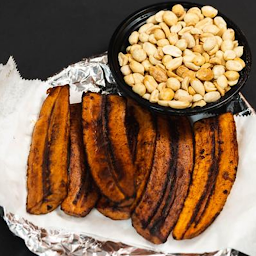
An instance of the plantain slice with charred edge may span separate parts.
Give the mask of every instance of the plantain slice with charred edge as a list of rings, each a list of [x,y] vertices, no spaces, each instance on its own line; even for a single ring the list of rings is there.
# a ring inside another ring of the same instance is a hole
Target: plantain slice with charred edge
[[[90,174],[84,150],[83,141],[82,118],[81,103],[70,105],[70,160],[68,194],[62,203],[61,208],[66,214],[79,217],[83,217],[87,215],[95,205],[99,197],[99,194]]]
[[[171,187],[166,190],[166,198],[164,198],[158,211],[152,219],[150,224],[148,227],[152,236],[151,242],[158,244],[165,242],[177,221],[187,195],[191,179],[191,175],[193,168],[193,154],[194,149],[193,142],[193,135],[192,128],[189,121],[186,117],[171,117],[171,127],[173,140],[172,143],[172,153],[176,156],[174,161],[171,167],[174,173],[173,177],[174,181],[170,180],[169,185]]]
[[[134,198],[135,194],[135,167],[133,162],[128,140],[128,135],[126,127],[126,99],[117,95],[108,95],[106,98],[106,113],[103,118],[103,125],[106,132],[106,136],[108,139],[108,147],[113,167],[113,174],[119,186],[121,191],[125,194],[127,198]],[[127,202],[127,205],[133,202],[129,200],[130,203]]]
[[[185,201],[184,206],[181,212],[172,234],[174,238],[178,240],[183,239],[184,235],[195,219],[200,210],[202,204],[206,199],[209,194],[209,186],[212,186],[212,176],[216,176],[216,170],[217,172],[216,163],[216,140],[215,138],[216,134],[215,130],[217,126],[216,125],[216,118],[207,118],[209,119],[198,120],[194,125],[195,147],[195,161],[192,179],[192,183],[190,186],[188,195]]]
[[[155,119],[151,113],[147,110],[143,108],[133,101],[128,100],[128,108],[138,125],[138,130],[136,142],[135,153],[135,163],[136,173],[135,177],[136,183],[136,197],[134,202],[131,207],[131,211],[133,211],[140,200],[145,189],[150,173],[152,169],[153,159],[155,150],[156,140],[156,126]]]
[[[147,227],[160,206],[166,190],[166,188],[171,177],[172,173],[170,170],[170,165],[173,158],[171,144],[171,133],[168,119],[161,116],[157,116],[157,131],[156,144],[152,168],[146,188],[142,197],[140,201],[134,211],[132,215],[132,224],[136,231],[146,239],[151,240],[151,235],[147,229]]]
[[[127,104],[127,114],[128,118],[127,123],[128,127],[127,127],[130,140],[132,142],[131,151],[133,152],[136,170],[135,181],[136,179],[136,197],[133,204],[129,207],[122,207],[107,200],[106,198],[102,197],[97,204],[97,209],[104,215],[110,218],[115,220],[128,219],[141,197],[148,179],[152,166],[155,147],[156,132],[155,121],[152,114],[138,105],[134,102],[128,99]]]
[[[106,103],[106,96],[101,94],[93,93],[87,93],[83,95],[82,112],[83,134],[83,140],[88,163],[92,176],[101,193],[105,196],[110,200],[116,203],[120,203],[127,199],[126,195],[121,190],[113,173],[113,167],[111,158],[109,150],[109,143],[107,140],[103,125],[103,117],[106,113],[105,109]]]
[[[121,207],[119,205],[109,201],[107,198],[103,197],[101,197],[97,204],[97,210],[105,216],[110,218],[114,220],[125,220],[130,218],[131,212],[131,206]]]
[[[228,196],[230,192],[235,181],[238,163],[238,146],[236,136],[236,128],[234,119],[232,113],[225,113],[216,118],[218,121],[218,134],[219,154],[217,162],[218,174],[216,180],[215,186],[214,186],[208,201],[205,209],[201,217],[197,223],[194,222],[186,232],[184,236],[185,239],[192,238],[197,236],[203,232],[217,217],[220,213],[224,206]]]
[[[34,214],[44,214],[52,211],[59,206],[66,196],[67,192],[67,178],[68,155],[69,133],[69,86],[63,86],[50,89],[50,92],[42,107],[39,117],[34,129],[30,151],[28,159],[27,180],[27,187],[28,191],[27,200],[27,212]]]

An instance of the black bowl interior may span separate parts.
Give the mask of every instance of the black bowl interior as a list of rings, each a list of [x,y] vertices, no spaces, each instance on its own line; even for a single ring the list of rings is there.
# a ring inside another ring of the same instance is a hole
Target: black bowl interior
[[[217,101],[213,103],[208,103],[205,107],[200,107],[184,109],[175,109],[168,107],[164,107],[157,104],[151,103],[132,91],[131,87],[124,82],[123,75],[120,70],[120,67],[118,61],[118,53],[121,52],[126,53],[126,49],[129,44],[128,38],[132,32],[142,26],[146,22],[147,18],[161,10],[167,9],[171,10],[172,6],[176,4],[182,4],[187,9],[193,7],[197,7],[201,8],[204,5],[188,2],[166,2],[162,3],[158,3],[144,8],[132,14],[128,17],[118,26],[111,39],[108,51],[108,59],[110,68],[119,88],[124,94],[124,95],[132,98],[141,104],[155,111],[163,113],[168,113],[174,115],[192,115],[204,112],[212,111],[228,103],[233,97],[233,96],[239,92],[245,83],[249,76],[251,65],[251,52],[245,36],[235,23],[221,13],[219,11],[218,15],[224,18],[227,23],[228,28],[234,29],[236,38],[238,41],[240,46],[244,46],[244,53],[241,58],[245,61],[246,66],[240,73],[240,77],[238,83],[234,86],[222,97]]]

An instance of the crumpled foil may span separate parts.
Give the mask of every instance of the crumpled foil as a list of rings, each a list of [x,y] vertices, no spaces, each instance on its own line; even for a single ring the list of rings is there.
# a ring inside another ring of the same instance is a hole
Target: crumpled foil
[[[34,253],[43,256],[78,256],[82,255],[95,256],[117,256],[122,255],[151,256],[175,256],[181,255],[188,256],[192,255],[219,256],[238,256],[239,252],[230,248],[213,252],[201,254],[168,254],[160,252],[156,252],[138,248],[124,244],[108,241],[104,242],[98,241],[82,234],[77,234],[62,230],[53,230],[40,228],[25,219],[4,210],[3,217],[11,231],[16,235],[22,238],[29,249]],[[52,86],[69,84],[72,89],[79,92],[84,92],[88,91],[101,93],[103,94],[114,93],[122,95],[117,87],[108,65],[107,56],[106,52],[100,55],[86,58],[79,62],[71,65],[61,71],[57,74],[49,78],[47,82]],[[212,113],[220,113],[228,111],[238,115],[251,115],[256,113],[240,92],[227,106]]]

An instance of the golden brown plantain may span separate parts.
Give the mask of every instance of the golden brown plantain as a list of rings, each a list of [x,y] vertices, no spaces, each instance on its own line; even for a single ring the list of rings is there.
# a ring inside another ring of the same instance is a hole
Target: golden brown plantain
[[[82,115],[83,131],[83,140],[88,163],[92,176],[101,193],[105,196],[110,200],[114,202],[119,203],[127,199],[126,195],[121,190],[113,173],[113,167],[111,158],[109,150],[109,143],[107,140],[102,121],[103,121],[103,115],[105,115],[106,97],[107,96],[95,93],[87,93],[83,95]]]
[[[131,207],[131,211],[133,211],[141,198],[148,180],[148,178],[152,168],[154,154],[155,150],[156,136],[156,127],[155,120],[152,114],[148,110],[143,108],[136,103],[128,99],[128,108],[138,125],[138,129],[136,141],[135,154],[134,159],[135,157],[135,163],[136,173],[135,177],[136,183],[136,197],[134,202]]]
[[[138,233],[148,240],[151,240],[152,236],[146,228],[157,211],[161,203],[163,198],[169,181],[172,175],[170,165],[173,158],[171,144],[171,133],[168,119],[161,116],[157,116],[157,131],[156,144],[153,162],[152,170],[150,174],[148,182],[144,193],[140,201],[134,211],[132,215],[132,224]]]
[[[68,155],[69,133],[69,86],[64,86],[50,89],[50,92],[42,107],[39,117],[34,129],[29,157],[28,159],[27,182],[28,193],[27,198],[27,212],[34,214],[44,214],[56,209],[66,196],[67,192],[67,177]]]
[[[79,217],[83,217],[87,215],[95,205],[99,197],[99,194],[90,174],[84,150],[83,141],[82,118],[81,103],[70,105],[70,160],[68,194],[62,203],[61,208],[64,212],[70,215]]]
[[[171,120],[172,146],[172,150],[175,160],[172,165],[173,172],[175,173],[173,182],[171,179],[169,182],[170,189],[166,189],[167,194],[166,199],[164,198],[158,211],[152,219],[148,227],[152,236],[151,242],[158,244],[163,243],[167,240],[169,235],[177,221],[180,213],[184,204],[185,199],[187,195],[190,183],[192,170],[193,170],[193,153],[194,149],[193,144],[193,135],[192,128],[189,121],[187,117],[172,117]]]
[[[218,133],[219,155],[217,161],[218,174],[216,180],[216,182],[208,201],[205,209],[201,217],[197,223],[194,222],[186,232],[183,238],[188,239],[197,236],[203,232],[217,217],[220,213],[224,206],[228,196],[230,192],[235,181],[238,163],[238,146],[236,136],[236,128],[234,119],[232,113],[226,113],[221,115],[217,118],[218,122]]]
[[[97,210],[105,216],[110,218],[114,220],[125,220],[130,218],[131,212],[131,206],[121,207],[119,205],[115,205],[115,204],[104,197],[101,197],[97,204]]]
[[[128,135],[126,127],[126,99],[117,95],[108,95],[106,98],[106,113],[103,117],[103,129],[106,130],[106,135],[108,143],[108,147],[113,167],[113,174],[119,186],[121,191],[128,197],[126,198],[131,198],[135,196],[135,168],[134,164],[132,160],[132,156],[129,145],[128,140]]]
[[[193,173],[192,178],[192,183],[189,188],[189,192],[184,204],[183,208],[181,212],[172,234],[174,238],[178,240],[183,239],[184,235],[188,229],[195,219],[203,203],[209,194],[209,186],[212,181],[212,175],[216,175],[216,146],[215,142],[216,132],[215,133],[216,125],[216,119],[212,118],[209,118],[198,121],[194,124],[195,146],[195,161]]]
[[[109,201],[103,197],[100,200],[97,205],[97,209],[104,215],[110,218],[115,220],[128,219],[133,211],[143,192],[150,172],[152,167],[153,158],[155,146],[156,131],[155,124],[152,114],[135,103],[128,99],[127,105],[126,122],[128,133],[129,142],[131,142],[131,149],[133,157],[135,162],[136,172],[135,178],[136,182],[136,197],[134,202],[131,206],[127,207],[122,207]]]

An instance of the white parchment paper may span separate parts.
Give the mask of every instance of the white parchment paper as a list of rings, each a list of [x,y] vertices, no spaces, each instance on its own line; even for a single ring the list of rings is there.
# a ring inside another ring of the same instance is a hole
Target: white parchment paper
[[[46,96],[46,91],[49,86],[46,82],[36,80],[30,81],[21,79],[14,62],[11,58],[5,66],[0,66],[0,203],[7,211],[23,217],[39,227],[57,229],[63,229],[88,235],[103,241],[108,240],[121,242],[138,247],[171,253],[198,253],[209,252],[230,247],[250,255],[256,255],[256,139],[256,116],[236,117],[239,151],[239,164],[237,178],[223,211],[212,225],[201,235],[191,240],[179,241],[173,240],[171,236],[165,244],[156,246],[139,236],[132,227],[130,220],[124,221],[112,221],[94,210],[86,218],[78,218],[67,216],[59,209],[47,215],[35,216],[26,213],[26,171],[27,161],[33,128],[36,121],[42,104]]]

